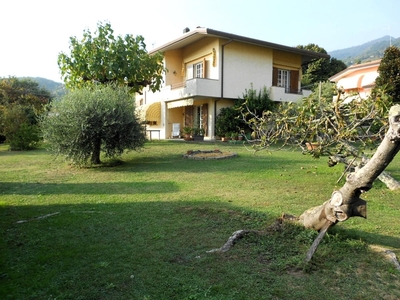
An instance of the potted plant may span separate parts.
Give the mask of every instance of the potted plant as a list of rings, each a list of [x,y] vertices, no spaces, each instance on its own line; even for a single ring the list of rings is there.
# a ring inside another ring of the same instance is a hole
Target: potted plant
[[[310,142],[312,143],[306,142],[306,144],[307,150],[311,151],[317,149],[319,146],[320,148],[320,143],[316,142]]]
[[[183,130],[183,136],[184,140],[188,141],[192,140],[191,134],[192,132],[192,127],[188,126],[184,126],[182,130]]]
[[[204,135],[205,131],[204,128],[195,127],[194,129],[193,127],[193,139],[196,141],[200,141],[204,140]]]
[[[232,132],[231,135],[232,140],[237,140],[238,139],[238,135],[240,135],[236,132]]]
[[[223,142],[225,142],[231,139],[231,132],[226,132],[228,133],[224,134],[225,135],[221,138]]]

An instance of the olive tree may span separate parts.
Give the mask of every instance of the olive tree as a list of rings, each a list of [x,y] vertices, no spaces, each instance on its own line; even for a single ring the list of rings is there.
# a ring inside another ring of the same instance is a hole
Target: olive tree
[[[93,34],[89,30],[85,30],[82,39],[75,37],[70,37],[70,54],[60,53],[58,57],[58,63],[62,76],[67,88],[73,89],[81,87],[89,83],[114,83],[120,86],[128,86],[132,92],[136,92],[140,93],[144,87],[148,87],[153,91],[159,90],[162,82],[162,75],[165,70],[162,61],[163,57],[161,53],[157,53],[153,55],[149,55],[146,50],[146,45],[143,37],[139,35],[135,37],[130,34],[123,36],[114,36],[110,23],[99,23],[97,31]]]
[[[100,155],[102,150],[107,158],[119,156],[126,150],[139,150],[143,147],[145,140],[145,128],[135,113],[134,98],[127,87],[118,87],[113,84],[99,85],[81,88],[70,92],[60,101],[53,104],[49,113],[41,119],[41,128],[44,139],[49,145],[51,150],[57,155],[61,155],[77,164],[84,164],[88,162],[92,164],[101,164]]]

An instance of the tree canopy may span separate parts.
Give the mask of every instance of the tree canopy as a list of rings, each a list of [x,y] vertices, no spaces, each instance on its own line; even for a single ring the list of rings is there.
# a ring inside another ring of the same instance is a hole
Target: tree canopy
[[[309,150],[315,158],[321,155],[332,155],[337,154],[356,157],[362,153],[363,147],[369,146],[375,140],[381,138],[387,126],[387,113],[391,105],[390,98],[383,93],[379,97],[360,100],[347,101],[333,83],[325,82],[308,97],[297,103],[282,103],[272,111],[266,111],[261,117],[254,115],[249,119],[248,124],[259,138],[259,143],[253,144],[254,150],[257,151],[268,148],[271,144],[279,142],[294,144],[300,147],[307,152],[307,143],[318,142],[318,147]]]
[[[104,151],[106,157],[118,157],[126,150],[139,150],[143,147],[145,140],[145,128],[136,115],[133,97],[127,87],[118,87],[113,84],[99,85],[85,87],[71,91],[60,101],[54,103],[50,112],[41,119],[41,127],[43,136],[49,145],[51,150],[57,155],[63,156],[76,164],[83,165],[89,162],[93,164],[101,164],[100,155]]]
[[[386,49],[378,70],[379,75],[376,79],[376,88],[386,91],[386,93],[392,97],[394,102],[400,102],[400,48],[393,46]]]
[[[162,81],[164,69],[162,61],[163,57],[161,53],[156,53],[153,55],[149,55],[146,50],[146,45],[143,37],[139,35],[135,37],[130,34],[123,36],[114,36],[114,32],[111,27],[110,23],[99,23],[97,31],[93,34],[88,30],[84,30],[83,37],[80,41],[77,37],[70,37],[70,54],[60,53],[58,57],[58,63],[62,76],[67,88],[78,88],[83,86],[88,83],[114,83],[120,86],[125,84],[130,88],[131,92],[140,92],[144,87],[148,86],[153,92],[160,88]]]
[[[52,97],[50,92],[46,89],[39,86],[37,82],[30,79],[19,79],[15,77],[10,77],[8,78],[0,78],[0,105],[25,105],[32,106],[36,109],[39,110],[43,109],[43,105],[47,104],[51,101]]]
[[[321,59],[316,59],[309,63],[302,66],[302,74],[303,72],[302,81],[302,86],[312,86],[320,82],[324,82],[328,80],[332,76],[347,68],[346,64],[343,62],[334,58],[326,59],[328,58],[319,58]],[[315,44],[309,44],[305,46],[301,45],[297,46],[297,48],[316,52],[321,53],[327,54],[327,51],[323,48]]]
[[[25,150],[36,146],[40,140],[39,130],[38,130],[36,117],[45,111],[45,105],[51,102],[52,98],[51,93],[44,88],[39,87],[38,83],[29,79],[19,79],[15,77],[0,78],[0,134],[10,146],[11,150]]]

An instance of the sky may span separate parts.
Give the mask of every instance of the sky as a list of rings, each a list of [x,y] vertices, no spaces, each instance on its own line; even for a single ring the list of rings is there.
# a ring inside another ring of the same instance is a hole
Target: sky
[[[115,34],[123,36],[127,34],[140,35],[144,37],[147,51],[181,36],[185,27],[193,29],[199,26],[288,46],[306,45],[314,43],[328,51],[337,50],[359,45],[374,39],[389,35],[395,38],[400,37],[400,1],[396,0],[240,0],[116,0],[108,1],[98,0],[15,0],[2,2],[0,13],[0,77],[14,76],[19,77],[29,76],[47,78],[58,82],[62,82],[57,62],[58,55],[62,52],[69,54],[69,39],[73,36],[81,38],[85,29],[94,33],[99,22],[109,22]]]

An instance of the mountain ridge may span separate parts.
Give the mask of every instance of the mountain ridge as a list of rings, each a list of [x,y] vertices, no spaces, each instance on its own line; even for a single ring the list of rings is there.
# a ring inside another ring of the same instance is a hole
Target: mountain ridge
[[[394,38],[388,35],[383,36],[383,37],[369,41],[360,45],[353,46],[348,48],[341,49],[328,52],[330,56],[342,61],[348,66],[353,64],[366,62],[379,59],[383,57],[385,51],[390,45],[400,47],[400,38]]]
[[[58,99],[65,95],[66,91],[65,85],[62,83],[54,81],[53,80],[41,77],[18,77],[21,79],[29,79],[38,83],[39,86],[42,87],[51,92],[55,99]]]

